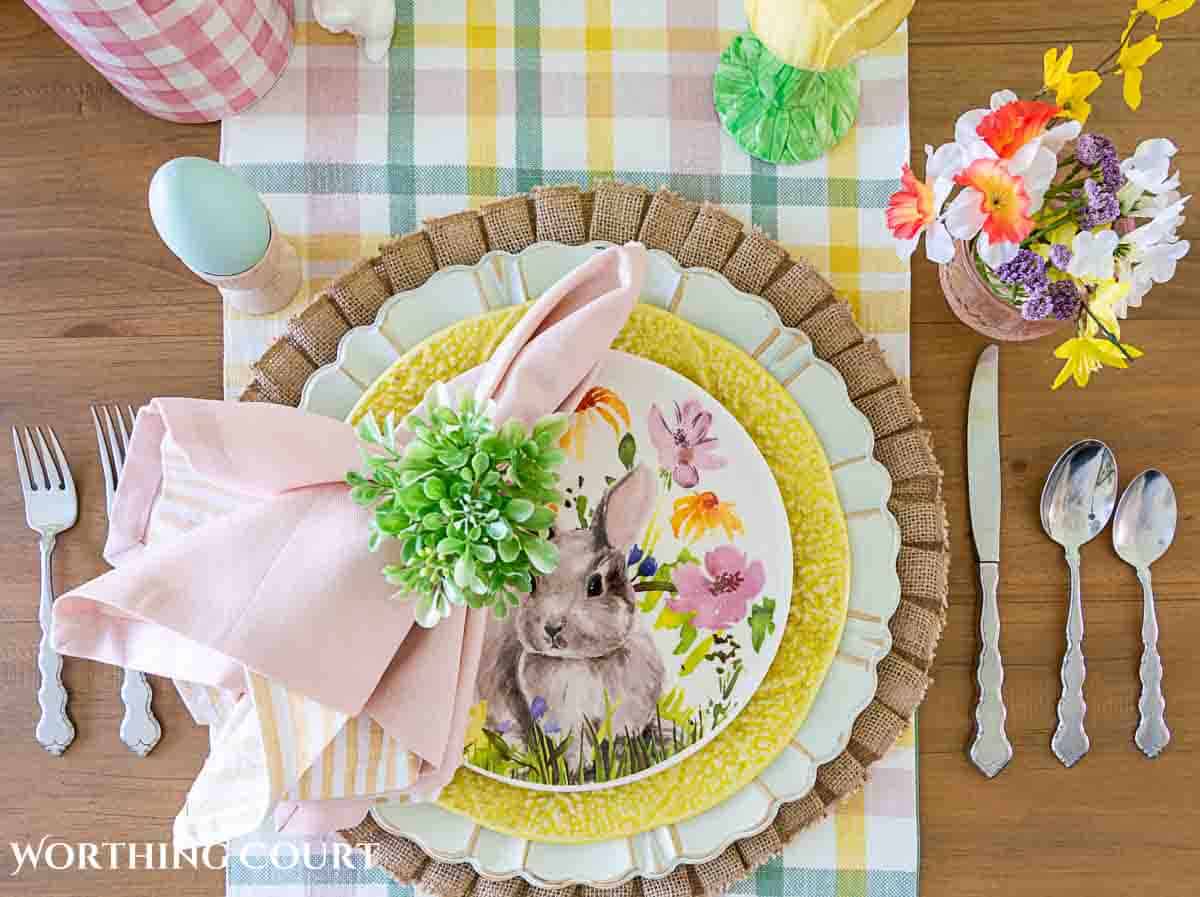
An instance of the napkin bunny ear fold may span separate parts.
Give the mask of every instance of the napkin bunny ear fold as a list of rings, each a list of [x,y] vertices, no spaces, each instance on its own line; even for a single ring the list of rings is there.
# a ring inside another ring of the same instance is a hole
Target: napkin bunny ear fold
[[[607,490],[595,513],[591,525],[598,541],[612,549],[623,551],[632,546],[649,519],[657,498],[657,487],[655,477],[645,465],[639,464]]]

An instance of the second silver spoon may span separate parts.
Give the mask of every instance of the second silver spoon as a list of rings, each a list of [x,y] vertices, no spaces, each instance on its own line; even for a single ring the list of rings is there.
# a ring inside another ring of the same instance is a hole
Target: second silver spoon
[[[1070,573],[1070,594],[1067,627],[1067,645],[1061,668],[1062,688],[1058,705],[1058,725],[1050,744],[1055,754],[1066,767],[1072,766],[1088,751],[1090,744],[1084,726],[1086,710],[1083,693],[1086,670],[1082,648],[1083,618],[1080,578],[1080,548],[1103,530],[1111,518],[1116,498],[1117,466],[1111,450],[1102,442],[1088,439],[1077,443],[1066,450],[1050,471],[1041,498],[1041,518],[1044,529],[1063,548]]]
[[[1144,600],[1142,629],[1143,651],[1140,667],[1141,693],[1138,706],[1140,719],[1134,742],[1150,758],[1157,757],[1170,741],[1170,732],[1165,723],[1165,701],[1162,691],[1162,665],[1157,648],[1158,628],[1149,566],[1164,554],[1174,538],[1177,520],[1176,496],[1169,479],[1158,470],[1151,469],[1142,473],[1128,485],[1117,507],[1113,533],[1114,548],[1119,556],[1134,568],[1143,587]]]

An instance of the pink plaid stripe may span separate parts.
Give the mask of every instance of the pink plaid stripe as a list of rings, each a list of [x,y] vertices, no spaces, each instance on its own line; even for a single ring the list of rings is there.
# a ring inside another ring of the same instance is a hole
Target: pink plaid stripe
[[[216,121],[238,112],[264,95],[274,84],[286,64],[291,51],[293,6],[290,0],[27,0],[28,5],[80,54],[91,62],[122,94],[151,115],[180,122]]]

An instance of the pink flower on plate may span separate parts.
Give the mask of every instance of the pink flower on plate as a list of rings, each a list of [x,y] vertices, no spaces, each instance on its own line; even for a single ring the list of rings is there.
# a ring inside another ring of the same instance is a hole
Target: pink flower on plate
[[[674,481],[683,488],[692,488],[699,484],[700,471],[720,469],[727,464],[727,460],[715,455],[719,440],[708,435],[712,424],[712,414],[704,409],[696,399],[689,399],[681,405],[674,403],[673,422],[669,424],[656,403],[651,406],[648,423],[652,442],[657,450],[660,466],[671,471]]]
[[[761,561],[748,562],[747,556],[732,545],[724,545],[706,553],[703,568],[695,564],[682,566],[673,571],[672,580],[679,592],[667,602],[671,609],[680,613],[694,613],[691,623],[696,627],[713,631],[724,630],[744,619],[751,601],[758,596],[765,584],[765,568]]]

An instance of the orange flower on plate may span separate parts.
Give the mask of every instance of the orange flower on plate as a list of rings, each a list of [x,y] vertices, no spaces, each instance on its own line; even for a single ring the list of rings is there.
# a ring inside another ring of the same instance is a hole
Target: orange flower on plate
[[[618,437],[630,428],[631,420],[628,408],[616,393],[605,387],[596,386],[587,390],[577,407],[566,432],[560,440],[560,447],[578,460],[583,460],[586,433],[588,429],[597,418],[608,424]]]
[[[1023,147],[1046,132],[1049,122],[1063,111],[1058,106],[1036,101],[1019,100],[1004,105],[985,116],[975,131],[1001,159],[1011,158]]]
[[[991,243],[1007,242],[1019,244],[1033,231],[1034,223],[1029,214],[1031,202],[1022,178],[1012,175],[1001,160],[981,159],[974,162],[954,178],[958,185],[969,188],[955,201],[978,206],[973,211],[982,222],[976,221],[976,231],[981,226]]]
[[[716,494],[710,491],[683,496],[675,501],[671,524],[675,537],[679,538],[681,531],[690,542],[694,542],[711,530],[719,527],[723,529],[727,538],[732,540],[736,534],[744,533],[744,527],[740,518],[735,512],[733,503],[721,501]]]

